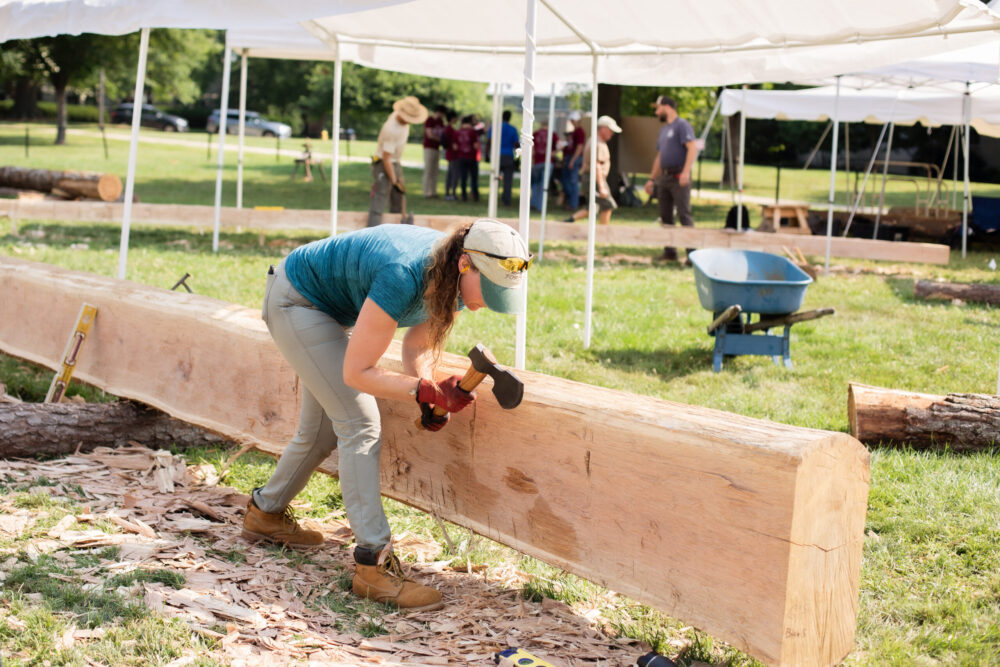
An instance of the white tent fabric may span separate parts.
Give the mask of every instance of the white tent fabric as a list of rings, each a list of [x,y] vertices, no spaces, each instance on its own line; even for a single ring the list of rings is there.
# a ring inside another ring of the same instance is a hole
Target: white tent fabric
[[[972,92],[1000,83],[1000,40],[994,39],[988,43],[973,47],[946,52],[898,64],[868,69],[862,72],[848,74],[841,77],[842,85],[857,89],[890,87],[895,88],[919,88],[928,92],[935,91],[965,93],[965,84],[969,83]],[[816,78],[797,82],[814,85],[830,85],[834,82],[828,78]]]
[[[893,122],[898,125],[912,125],[918,122],[926,126],[961,125],[965,122],[963,105],[964,91],[951,93],[926,89],[912,89],[868,88],[861,90],[851,89],[842,83],[839,101],[839,117],[842,122],[888,123]],[[745,116],[750,118],[786,120],[827,121],[833,117],[834,106],[837,102],[835,87],[821,87],[794,91],[780,90],[746,90]],[[1000,85],[970,92],[972,125],[981,134],[1000,138]],[[741,112],[743,91],[727,89],[722,91],[720,113],[728,116]]]
[[[996,16],[976,0],[844,0],[832,2],[773,0],[700,0],[690,3],[619,0],[611,6],[578,0],[542,0],[538,15],[536,85],[556,81],[589,82],[592,78],[591,56],[597,52],[599,82],[638,85],[721,85],[739,82],[783,81],[838,74],[854,69],[883,65],[984,42],[997,27]],[[503,0],[422,0],[407,4],[308,21],[305,26],[352,61],[378,68],[452,78],[497,81],[518,81],[524,53],[524,15],[522,7]]]
[[[236,27],[266,28],[274,24],[278,16],[282,22],[298,21],[312,18],[385,6],[401,0],[241,0],[237,1],[199,0],[140,1],[136,0],[2,0],[0,4],[0,43],[12,39],[25,39],[64,34],[77,35],[83,33],[118,35],[134,32],[142,28],[183,28],[228,29]]]

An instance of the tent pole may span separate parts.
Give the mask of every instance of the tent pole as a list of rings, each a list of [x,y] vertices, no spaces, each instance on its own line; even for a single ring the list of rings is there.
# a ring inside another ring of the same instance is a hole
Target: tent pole
[[[971,98],[969,90],[969,83],[966,81],[966,91],[964,97],[964,146],[963,150],[964,172],[964,188],[962,222],[962,259],[966,257],[967,249],[968,215],[970,204],[969,148],[970,144],[971,106]]]
[[[883,168],[883,173],[879,205],[876,216],[873,239],[877,239],[881,216],[885,201],[885,194],[888,168],[891,158],[891,152],[894,130],[894,122],[890,121],[886,152]]]
[[[953,125],[952,129],[946,149],[946,152],[939,169],[939,174],[936,180],[936,188],[935,192],[929,201],[939,207],[946,204],[945,198],[941,196],[941,188],[949,159],[951,155],[952,146],[957,144],[955,140],[958,132],[958,125]],[[956,158],[957,156],[957,148],[956,150]]]
[[[497,207],[499,176],[499,151],[502,134],[501,119],[501,113],[504,96],[502,90],[504,84],[497,82],[495,84],[493,103],[493,111],[490,132],[491,139],[490,144],[490,158],[488,208],[487,217],[492,218],[497,218]]]
[[[224,64],[222,86],[220,94],[221,102],[220,107],[219,140],[214,211],[213,237],[212,244],[213,252],[218,252],[219,244],[219,234],[221,211],[221,199],[225,146],[226,140],[231,67],[229,38],[227,33],[223,54]]]
[[[337,59],[334,65],[333,88],[333,110],[331,130],[332,148],[331,177],[331,193],[330,197],[331,205],[330,223],[331,227],[331,236],[337,235],[338,217],[339,161],[342,91],[342,62],[338,47]]]
[[[526,0],[524,86],[524,93],[522,101],[522,128],[520,137],[521,157],[521,167],[519,197],[519,231],[526,244],[530,242],[530,191],[534,117],[535,67],[535,41],[537,0]],[[525,310],[516,315],[515,330],[515,368],[524,369],[526,365],[526,329],[527,307],[527,288],[528,272],[523,277],[525,284]],[[500,134],[495,131],[493,135],[495,145],[499,145]]]
[[[850,147],[849,122],[845,121],[844,125],[845,139],[845,201],[850,204],[851,196],[850,173],[851,172],[850,163]]]
[[[584,348],[589,349],[591,341],[595,248],[597,206],[595,197],[596,191],[597,126],[598,110],[598,57],[595,52],[593,59],[593,86],[591,110],[590,137],[590,152],[588,210],[588,234],[586,268],[586,286],[585,309],[584,338]]]
[[[547,205],[551,172],[551,158],[555,125],[554,111],[555,111],[555,85],[554,81],[551,85],[549,104],[548,121],[549,132],[548,130],[547,141],[545,156],[545,162],[543,176],[543,194],[542,198],[540,232],[538,252],[538,262],[542,261],[543,257],[544,240],[546,225]]]
[[[830,131],[833,125],[833,121],[830,121],[808,157],[803,167],[803,170],[807,170]]]
[[[247,49],[242,49],[241,56],[240,89],[239,98],[238,150],[237,179],[237,190],[236,209],[242,209],[243,193],[243,164],[244,158],[245,124],[246,99],[247,79]]]
[[[128,164],[123,203],[123,214],[120,244],[118,279],[122,280],[126,279],[126,274],[132,204],[134,195],[134,188],[138,138],[142,111],[144,85],[149,39],[149,28],[142,28],[140,39],[140,48],[133,102],[132,122]]]
[[[953,186],[951,206],[951,210],[955,210],[957,205],[957,180],[958,176],[959,144],[960,137],[958,132],[953,132],[954,153],[954,157],[952,161],[953,167]]]
[[[890,122],[886,122],[883,126],[872,154],[864,174],[861,186],[857,193],[846,224],[842,236],[846,237],[859,206],[864,193],[869,176],[874,166],[875,161]]]
[[[833,119],[831,125],[833,132],[831,154],[830,179],[827,222],[825,261],[825,274],[829,276],[829,269],[832,239],[833,219],[833,212],[835,201],[836,170],[839,127],[839,103],[841,75],[836,76],[836,90]]]
[[[742,217],[743,207],[744,185],[745,142],[746,128],[746,116],[745,109],[746,103],[747,85],[743,84],[743,89],[741,105],[739,159],[738,186],[737,221],[737,232],[743,232],[743,222]]]
[[[702,154],[704,151],[709,133],[713,122],[721,106],[721,95],[720,95],[699,138],[700,142],[699,151],[699,167],[698,190],[698,194],[700,197],[701,177],[701,164]]]

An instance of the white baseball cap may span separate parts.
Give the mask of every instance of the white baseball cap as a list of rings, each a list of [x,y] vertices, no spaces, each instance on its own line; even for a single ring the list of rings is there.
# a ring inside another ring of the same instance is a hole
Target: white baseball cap
[[[577,121],[581,120],[582,116],[581,112],[577,110],[571,110],[568,115],[569,120],[573,121]]]
[[[597,124],[598,127],[606,127],[610,129],[615,133],[621,133],[622,129],[613,118],[607,115],[604,115],[599,117]]]
[[[466,236],[463,247],[475,267],[480,273],[480,286],[484,302],[493,311],[505,313],[519,313],[524,311],[524,274],[533,259],[523,239],[512,227],[497,220],[484,218],[474,221]]]

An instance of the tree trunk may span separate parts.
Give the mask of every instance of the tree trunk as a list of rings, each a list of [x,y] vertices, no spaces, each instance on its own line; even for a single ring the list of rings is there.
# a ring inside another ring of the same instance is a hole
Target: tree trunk
[[[172,418],[161,412],[130,401],[106,404],[52,403],[0,403],[0,458],[20,457],[59,456],[72,453],[77,450],[90,451],[98,447],[120,447],[133,440],[152,448],[209,446],[228,440],[201,428]]]
[[[67,93],[67,83],[60,81],[56,83],[57,121],[57,135],[55,141],[55,145],[63,145],[66,143],[67,109],[66,97]]]
[[[612,117],[620,124],[622,120],[621,109],[622,85],[604,84],[598,83],[598,116],[607,115]],[[612,193],[618,193],[621,182],[621,174],[619,166],[619,141],[609,141],[610,163],[608,185]]]
[[[921,448],[943,448],[947,445],[953,450],[961,451],[994,448],[1000,439],[1000,397],[987,394],[950,394],[943,396],[887,389],[850,383],[848,399],[848,414],[852,435],[865,443],[889,442]]]
[[[944,283],[922,280],[915,282],[914,295],[927,299],[959,299],[965,301],[970,301],[986,303],[994,305],[1000,305],[1000,285],[981,284]]]
[[[23,120],[32,119],[38,116],[37,98],[38,94],[38,87],[35,81],[28,77],[19,77],[15,85],[13,112],[14,119]]]
[[[0,167],[0,186],[51,192],[55,189],[63,190],[76,196],[88,197],[105,201],[115,201],[120,197],[123,190],[121,180],[117,175],[97,172],[59,171],[7,166],[9,167]]]
[[[727,124],[726,133],[726,144],[724,148],[725,156],[721,186],[736,186],[738,182],[739,158],[740,113],[736,113],[726,119]],[[732,170],[729,168],[732,163]]]

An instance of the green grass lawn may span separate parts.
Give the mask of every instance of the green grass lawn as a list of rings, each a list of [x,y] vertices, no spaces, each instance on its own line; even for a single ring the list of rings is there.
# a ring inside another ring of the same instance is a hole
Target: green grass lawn
[[[808,289],[803,309],[833,306],[837,315],[793,326],[791,348],[794,369],[787,370],[760,356],[727,360],[721,374],[711,372],[712,339],[704,333],[711,315],[699,306],[690,269],[650,263],[654,248],[598,247],[591,349],[582,348],[585,249],[582,244],[546,244],[546,260],[532,268],[527,337],[527,368],[592,384],[806,427],[847,431],[846,392],[849,381],[931,393],[997,391],[999,311],[985,305],[919,301],[912,296],[916,278],[1000,284],[1000,275],[986,266],[1000,252],[975,246],[964,261],[955,254],[947,267],[834,260],[846,270],[821,278]],[[862,578],[857,646],[847,665],[1000,665],[1000,455],[997,450],[967,455],[874,448]],[[185,271],[195,292],[256,309],[263,295],[263,269],[297,245],[318,237],[319,232],[265,233],[223,233],[221,254],[211,254],[211,238],[183,228],[134,228],[131,235],[130,280],[169,288]],[[591,584],[451,527],[473,549],[462,557],[489,564],[516,559],[520,570],[541,575],[524,587],[526,595],[555,597],[571,603],[599,599],[611,630],[640,637],[673,655],[671,640],[686,641],[685,659],[741,665],[751,660],[659,613],[606,593]],[[117,226],[22,220],[15,235],[8,220],[0,220],[0,253],[113,277],[117,268]],[[138,191],[142,200],[211,204],[215,162],[191,149],[142,145]],[[100,143],[72,136],[69,149],[32,145],[30,164],[18,152],[16,127],[0,125],[0,163],[83,169],[106,169]],[[309,208],[328,206],[329,193],[322,184],[287,183],[291,162],[273,163],[273,156],[261,158],[246,189],[261,202]],[[450,352],[463,353],[476,342],[486,341],[503,364],[513,361],[514,320],[486,311],[462,315],[447,345]],[[0,381],[29,401],[43,396],[51,374],[9,358],[0,358]],[[274,463],[267,457],[252,455],[240,459],[227,481],[245,492],[268,477]],[[444,540],[434,520],[391,501],[388,505],[394,531],[410,530]],[[365,208],[367,167],[350,164],[342,172],[341,200],[346,208]],[[337,481],[317,475],[303,495],[319,515],[340,504]],[[726,206],[705,203],[696,213],[699,225],[720,226]],[[221,464],[228,451],[188,452],[188,458]],[[0,610],[28,603],[5,588]],[[91,400],[103,400],[100,392],[74,386]],[[16,635],[0,618],[0,639]],[[419,202],[451,211],[450,202]],[[823,186],[803,182],[804,189]]]

